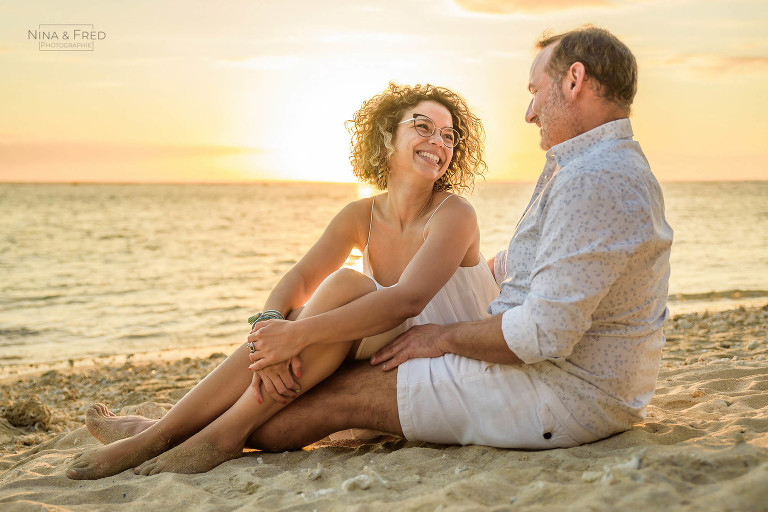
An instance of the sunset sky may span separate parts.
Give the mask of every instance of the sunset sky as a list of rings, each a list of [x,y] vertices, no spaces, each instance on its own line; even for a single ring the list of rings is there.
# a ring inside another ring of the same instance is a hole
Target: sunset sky
[[[486,124],[489,180],[530,182],[540,173],[544,158],[538,146],[538,130],[523,121],[530,96],[526,89],[534,41],[546,29],[561,31],[590,22],[611,30],[628,44],[639,61],[640,81],[632,119],[636,135],[660,180],[768,180],[768,3],[764,0],[424,0],[225,1],[221,2],[77,1],[49,2],[0,0],[0,181],[218,182],[271,179],[290,180],[353,181],[348,160],[349,138],[344,125],[363,100],[381,91],[389,81],[445,85],[463,94]],[[41,51],[29,34],[43,24],[88,24],[105,35],[90,51]]]

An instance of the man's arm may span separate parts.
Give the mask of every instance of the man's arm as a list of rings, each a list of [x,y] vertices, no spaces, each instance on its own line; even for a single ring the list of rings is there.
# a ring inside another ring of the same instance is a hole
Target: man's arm
[[[427,324],[412,327],[374,355],[371,360],[371,364],[381,364],[382,369],[386,371],[396,367],[409,359],[438,357],[447,353],[452,353],[493,363],[508,364],[521,363],[520,359],[508,348],[502,330],[502,314],[484,320],[443,325]]]
[[[439,343],[447,353],[452,353],[493,363],[508,364],[520,363],[521,361],[510,349],[505,340],[502,329],[502,314],[478,321],[458,323],[440,326],[443,330]]]

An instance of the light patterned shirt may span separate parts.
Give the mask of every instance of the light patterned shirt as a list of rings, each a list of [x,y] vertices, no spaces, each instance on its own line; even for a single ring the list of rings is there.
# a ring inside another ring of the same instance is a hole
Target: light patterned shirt
[[[551,148],[546,154],[547,160],[530,202],[506,250],[496,256],[496,275],[502,292],[487,308],[492,315],[503,314],[502,329],[507,345],[524,363],[523,368],[554,390],[577,422],[599,437],[628,429],[635,422],[642,420],[655,388],[664,340],[662,325],[667,316],[666,304],[672,231],[665,219],[662,192],[638,143],[632,140],[633,132],[628,118],[605,124]]]

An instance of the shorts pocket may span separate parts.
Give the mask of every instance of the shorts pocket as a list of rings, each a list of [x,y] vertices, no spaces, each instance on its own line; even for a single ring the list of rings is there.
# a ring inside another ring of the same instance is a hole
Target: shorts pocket
[[[559,422],[546,402],[542,402],[537,409],[537,413],[541,423],[541,440],[543,445],[552,448],[566,448],[576,446],[581,444],[577,442]]]

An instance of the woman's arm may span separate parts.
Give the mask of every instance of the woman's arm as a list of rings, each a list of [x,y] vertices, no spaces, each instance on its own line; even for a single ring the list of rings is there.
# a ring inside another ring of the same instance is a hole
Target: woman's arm
[[[353,247],[360,245],[360,230],[361,220],[367,217],[372,202],[364,200],[349,204],[334,217],[318,240],[302,259],[280,280],[268,297],[263,310],[279,310],[285,318],[294,319],[303,306],[325,278],[342,265]],[[262,400],[262,389],[276,400],[285,403],[288,398],[295,398],[299,388],[293,376],[301,377],[301,361],[297,356],[254,372],[251,388],[260,404]],[[265,324],[257,322],[251,333],[260,329]]]
[[[299,262],[281,278],[268,297],[261,311],[272,310],[280,311],[286,319],[291,312],[304,305],[325,278],[343,265],[352,249],[359,244],[359,226],[361,217],[367,218],[366,208],[370,210],[370,200],[351,202],[334,217],[318,240]]]
[[[375,291],[332,311],[293,322],[267,321],[264,327],[250,336],[262,358],[252,368],[257,369],[291,357],[310,345],[357,339],[384,332],[398,325],[408,318],[418,315],[428,303],[453,275],[466,256],[471,246],[479,246],[479,232],[474,211],[467,201],[451,201],[444,206],[431,222],[428,236],[422,246],[407,266],[395,286]]]

